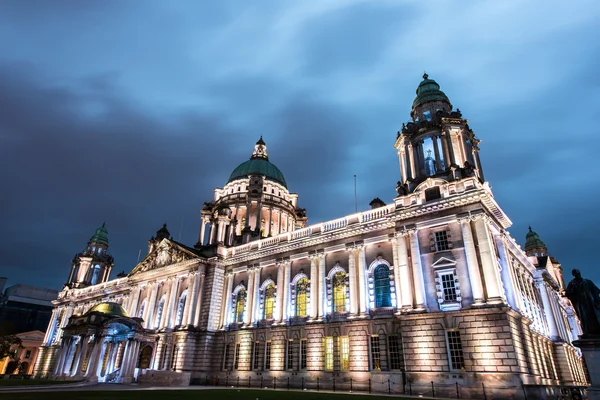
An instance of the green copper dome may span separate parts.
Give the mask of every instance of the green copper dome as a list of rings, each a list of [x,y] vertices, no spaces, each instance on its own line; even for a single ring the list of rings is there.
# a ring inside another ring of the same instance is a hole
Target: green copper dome
[[[128,313],[125,310],[120,304],[112,302],[105,302],[96,305],[89,310],[88,313],[95,312],[99,312],[110,316],[119,317],[129,317]]]
[[[440,87],[435,80],[429,79],[426,73],[423,76],[423,81],[419,85],[416,91],[416,97],[413,103],[413,108],[421,104],[432,101],[445,101],[449,103],[449,100],[445,93],[440,90]]]
[[[102,244],[107,245],[109,244],[108,239],[108,233],[104,223],[103,222],[102,226],[97,229],[96,228],[95,234],[91,237],[90,242]]]
[[[287,188],[287,184],[283,175],[279,169],[273,164],[269,162],[268,156],[266,148],[266,144],[261,136],[259,140],[256,143],[255,148],[251,156],[250,160],[244,162],[234,169],[227,183],[231,182],[237,179],[248,178],[249,175],[258,174],[265,176],[265,179],[277,182]]]
[[[279,169],[273,164],[267,160],[262,158],[256,158],[244,162],[234,169],[227,183],[237,179],[246,178],[252,174],[260,174],[266,177],[267,180],[271,180],[281,184],[287,188],[287,184],[283,175]]]
[[[526,253],[535,252],[535,250],[539,250],[544,253],[546,253],[546,247],[545,243],[541,240],[536,232],[532,231],[532,227],[529,227],[529,231],[526,235],[526,240],[525,247]]]

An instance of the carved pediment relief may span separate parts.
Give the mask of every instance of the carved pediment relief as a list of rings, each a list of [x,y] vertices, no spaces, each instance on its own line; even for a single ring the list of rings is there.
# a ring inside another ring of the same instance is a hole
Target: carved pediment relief
[[[132,271],[129,275],[132,275],[179,263],[184,261],[193,259],[198,257],[190,251],[167,239],[163,239],[154,250],[139,263]]]

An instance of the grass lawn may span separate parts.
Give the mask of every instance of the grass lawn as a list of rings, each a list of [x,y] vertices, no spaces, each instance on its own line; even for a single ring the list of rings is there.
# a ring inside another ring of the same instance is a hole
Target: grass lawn
[[[111,390],[101,391],[56,391],[40,393],[10,393],[10,400],[69,400],[73,399],[112,400],[138,399],[149,400],[163,400],[167,399],[188,400],[258,400],[390,400],[390,397],[363,395],[308,392],[292,392],[267,390],[223,389],[213,390],[185,390],[177,391],[173,390],[163,391],[158,390],[122,391]],[[398,396],[393,399],[402,400]]]
[[[19,386],[45,385],[55,385],[59,384],[76,383],[73,381],[58,381],[54,380],[32,379],[0,379],[0,387]]]

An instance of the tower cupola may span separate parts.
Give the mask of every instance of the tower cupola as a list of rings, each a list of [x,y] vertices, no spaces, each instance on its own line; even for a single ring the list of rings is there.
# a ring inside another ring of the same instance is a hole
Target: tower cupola
[[[416,90],[416,97],[413,102],[410,114],[412,120],[402,125],[402,130],[398,132],[395,145],[400,161],[401,179],[397,188],[399,195],[405,195],[413,192],[422,183],[430,178],[435,178],[427,184],[428,189],[434,190],[433,186],[470,177],[476,177],[480,182],[484,182],[483,172],[479,158],[478,140],[459,110],[453,111],[452,106],[446,94],[440,90],[440,85],[425,73],[422,80]]]
[[[526,235],[525,249],[527,256],[535,256],[539,257],[543,256],[547,256],[548,254],[547,248],[544,242],[540,239],[538,234],[533,231],[531,227],[529,227],[529,231]]]
[[[95,232],[93,236],[91,237],[85,250],[75,255],[71,265],[71,271],[66,285],[70,287],[77,288],[93,285],[105,282],[109,279],[110,273],[114,264],[114,259],[108,252],[109,243],[108,234],[105,222]]]

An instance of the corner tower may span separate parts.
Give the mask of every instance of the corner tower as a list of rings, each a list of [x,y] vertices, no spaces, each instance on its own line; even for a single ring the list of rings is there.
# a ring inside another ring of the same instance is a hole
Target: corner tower
[[[109,243],[108,238],[108,233],[104,222],[95,232],[89,241],[85,250],[75,255],[71,265],[71,271],[66,286],[70,288],[80,288],[106,282],[109,278],[111,270],[114,264],[114,259],[108,252]]]
[[[444,92],[440,90],[439,84],[424,73],[423,80],[418,86],[410,115],[411,121],[403,125],[394,146],[398,152],[401,174],[401,180],[398,184],[398,195],[404,195],[413,192],[418,185],[429,178],[438,178],[444,181],[449,182],[469,176],[476,176],[483,184],[484,178],[478,153],[478,140],[459,110],[453,111],[452,105]]]
[[[307,219],[305,210],[298,207],[298,195],[289,192],[286,181],[282,173],[274,164],[270,162],[265,141],[261,137],[256,143],[250,159],[237,166],[231,174],[228,181],[224,187],[215,189],[213,202],[206,202],[201,213],[201,226],[199,240],[196,247],[217,244],[228,246],[236,245],[289,232],[306,226]]]

